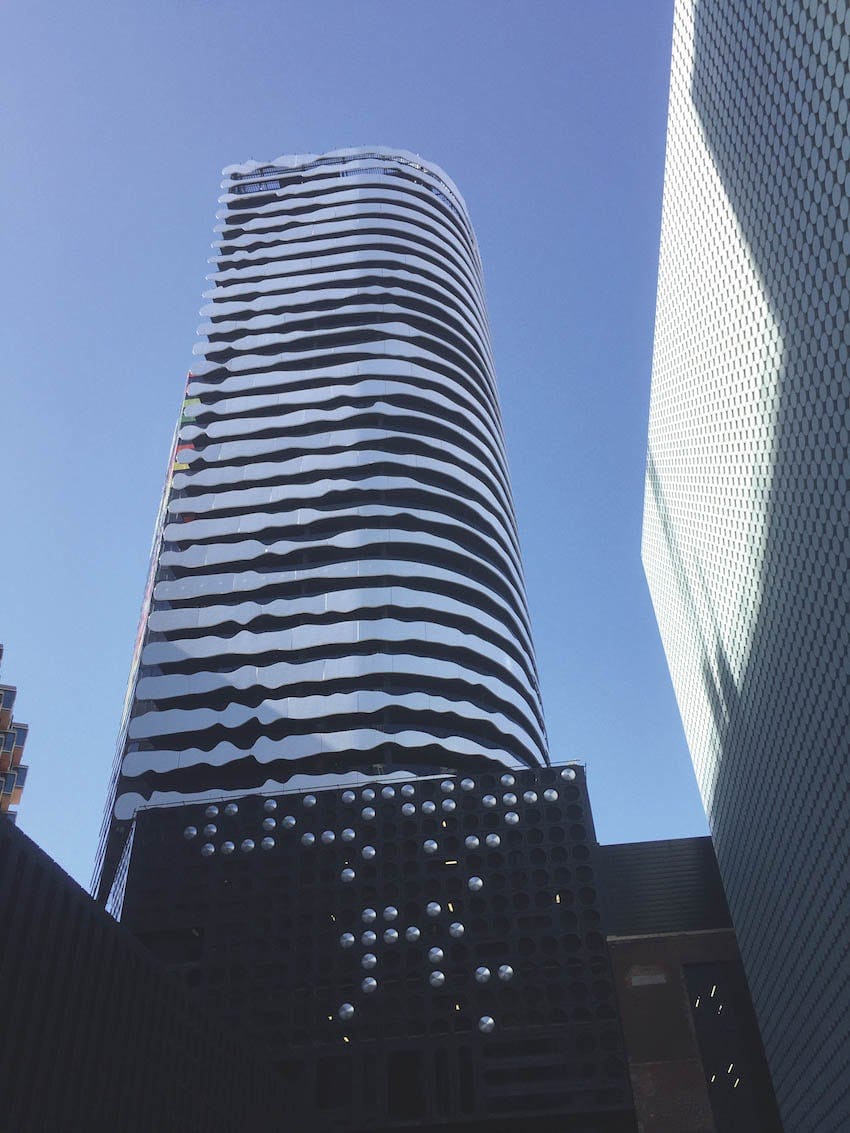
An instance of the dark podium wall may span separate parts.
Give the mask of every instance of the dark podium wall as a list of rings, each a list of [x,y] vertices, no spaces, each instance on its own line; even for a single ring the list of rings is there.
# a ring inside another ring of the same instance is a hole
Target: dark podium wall
[[[123,913],[125,925],[211,1005],[230,1029],[254,1035],[290,1083],[295,1125],[312,1130],[386,1130],[400,1127],[610,1133],[635,1129],[594,866],[596,845],[583,768],[450,775],[407,783],[363,782],[357,791],[328,790],[149,809],[138,816]]]
[[[286,1111],[277,1077],[243,1038],[227,1031],[120,926],[50,858],[9,821],[0,818],[0,1129],[7,1133],[147,1133],[162,1131],[236,1133],[277,1116],[274,1127],[279,1130]]]

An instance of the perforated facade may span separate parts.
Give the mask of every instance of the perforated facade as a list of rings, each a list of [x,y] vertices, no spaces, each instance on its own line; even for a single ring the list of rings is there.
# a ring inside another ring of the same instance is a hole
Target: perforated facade
[[[846,964],[850,830],[846,801],[850,713],[847,676],[850,590],[850,433],[848,429],[850,313],[850,129],[850,18],[844,0],[682,1],[676,3],[643,537],[643,560],[787,1131],[850,1129],[850,976]]]
[[[478,251],[463,200],[443,171],[404,151],[359,149],[228,167],[197,365],[189,377],[158,527],[101,855],[101,892],[125,869],[128,832],[137,806],[344,782],[376,771],[392,775],[477,765],[532,766],[547,761],[546,744],[487,324]]]
[[[633,1133],[635,1125],[602,918],[597,845],[581,766],[417,779],[393,786],[379,780],[348,789],[233,798],[226,802],[154,808],[139,811],[122,922],[218,1014],[225,1031],[255,1037],[289,1084],[290,1118],[298,1128],[322,1131],[416,1129],[478,1132],[522,1129],[542,1133]]]

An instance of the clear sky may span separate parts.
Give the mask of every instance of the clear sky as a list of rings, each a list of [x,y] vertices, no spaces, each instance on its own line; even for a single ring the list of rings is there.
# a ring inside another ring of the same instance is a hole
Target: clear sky
[[[152,528],[201,304],[222,166],[234,162],[351,145],[385,144],[415,151],[445,167],[467,200],[481,247],[508,446],[552,755],[587,761],[598,832],[604,842],[702,834],[706,827],[639,559],[645,449],[673,0],[241,0],[7,1],[0,34],[4,267],[0,281],[3,326],[0,472],[3,506],[0,639],[7,646],[3,678],[19,687],[17,715],[32,726],[26,754],[31,769],[19,823],[78,879],[88,883],[145,579]]]

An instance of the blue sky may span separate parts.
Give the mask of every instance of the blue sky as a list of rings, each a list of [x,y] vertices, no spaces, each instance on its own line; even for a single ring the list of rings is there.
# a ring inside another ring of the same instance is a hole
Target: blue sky
[[[614,841],[704,833],[706,827],[640,563],[639,548],[672,12],[672,0],[473,0],[289,0],[60,3],[14,0],[6,8],[0,55],[5,265],[1,280],[4,331],[0,469],[4,506],[0,639],[7,646],[3,678],[19,686],[18,715],[31,724],[29,779],[20,824],[80,881],[89,879],[146,573],[151,533],[201,303],[221,168],[231,162],[359,144],[385,144],[411,149],[444,166],[467,200],[481,246],[510,461],[553,758],[586,760],[599,836]]]

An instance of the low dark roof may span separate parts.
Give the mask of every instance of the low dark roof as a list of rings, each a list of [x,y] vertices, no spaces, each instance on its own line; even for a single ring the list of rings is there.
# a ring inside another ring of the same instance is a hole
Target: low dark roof
[[[731,921],[711,840],[708,836],[599,846],[598,858],[606,932],[610,935],[653,935],[672,932],[684,932],[731,927]]]

